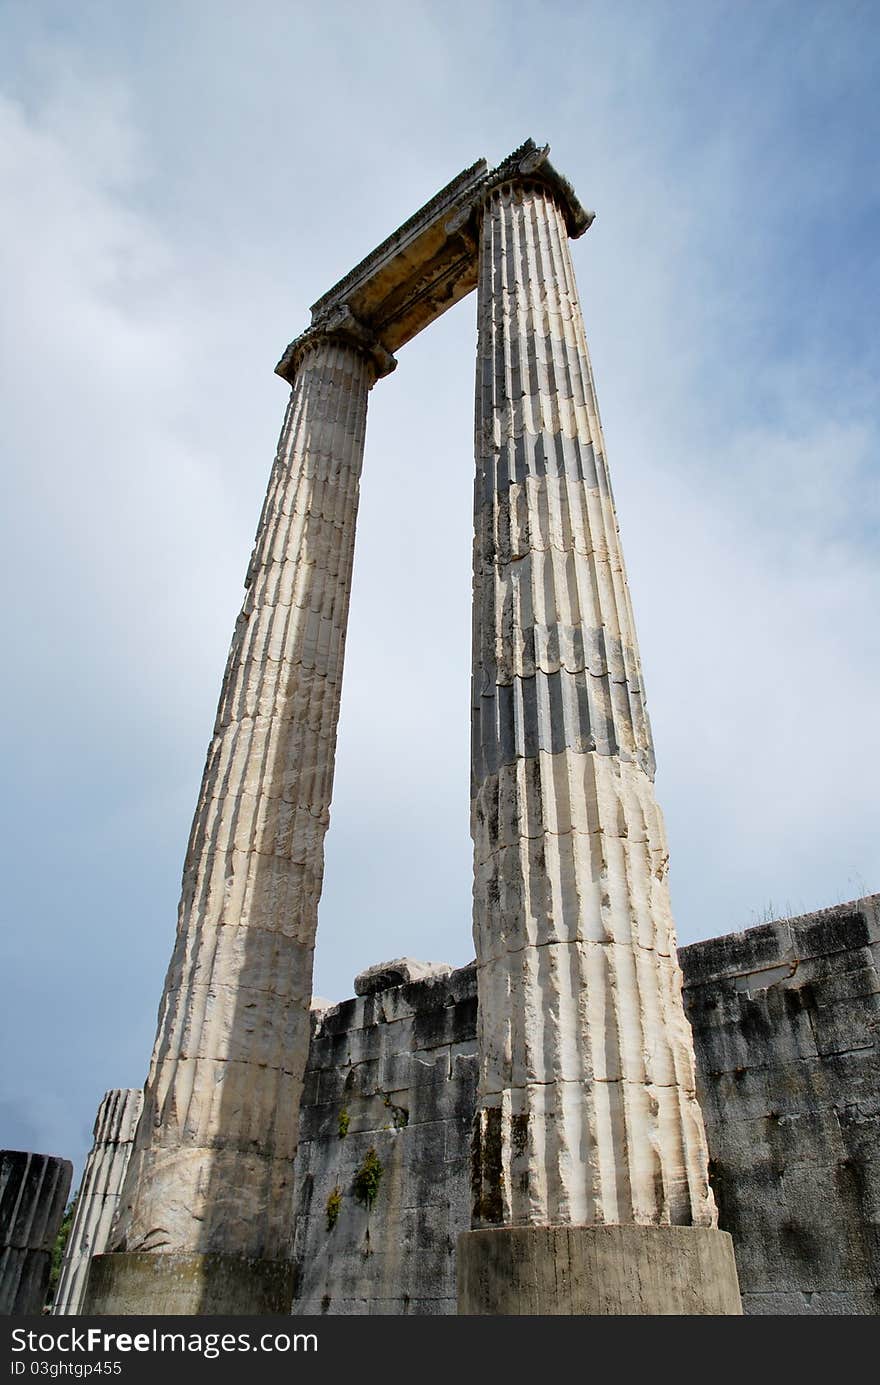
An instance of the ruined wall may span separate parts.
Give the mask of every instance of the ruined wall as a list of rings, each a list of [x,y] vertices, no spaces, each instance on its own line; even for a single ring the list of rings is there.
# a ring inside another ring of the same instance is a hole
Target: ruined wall
[[[712,1160],[711,1175],[720,1209],[720,1225],[733,1235],[745,1313],[757,1314],[875,1314],[880,1312],[880,996],[880,895],[866,900],[685,947],[678,953],[685,977],[685,1006],[694,1029],[699,1089]]]
[[[455,1314],[455,1247],[458,1234],[470,1226],[469,1142],[476,1095],[476,980],[473,966],[454,972],[441,967],[426,979],[384,989],[407,973],[375,969],[358,980],[358,989],[375,990],[316,1015],[301,1113],[300,1141],[295,1170],[297,1287],[293,1312],[305,1314]],[[357,1197],[354,1179],[372,1150],[378,1163],[378,1185],[372,1207]]]
[[[733,1235],[746,1313],[877,1313],[880,1309],[880,1061],[878,1053],[880,895],[865,901],[681,948],[686,1006],[694,1031],[699,1083],[721,1225]],[[455,1313],[455,1239],[470,1223],[469,1145],[475,1094],[476,980],[471,968],[399,986],[400,974],[380,968],[359,983],[373,991],[316,1015],[302,1113],[302,1138],[296,1168],[298,1288],[294,1313]],[[354,1196],[353,1178],[371,1148],[383,1166],[374,1203],[368,1211]],[[327,1200],[338,1191],[336,1221],[328,1225]]]
[[[734,1237],[744,1308],[750,1314],[880,1313],[880,979],[880,895],[836,908],[691,945],[678,952],[685,977],[685,1006],[694,1029],[699,1096],[705,1118],[721,1226]],[[301,1137],[295,1169],[297,1289],[293,1312],[343,1314],[453,1314],[456,1307],[454,1255],[457,1235],[470,1227],[470,1138],[476,1091],[476,979],[473,965],[460,970],[400,962],[371,969],[356,980],[357,998],[315,1012],[301,1116]],[[372,1149],[378,1181],[372,1206],[358,1199],[354,1182]],[[113,1160],[124,1162],[131,1145],[116,1143]]]

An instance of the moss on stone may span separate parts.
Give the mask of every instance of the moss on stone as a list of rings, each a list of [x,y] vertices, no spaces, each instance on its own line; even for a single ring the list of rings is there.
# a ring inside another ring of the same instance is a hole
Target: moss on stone
[[[353,1183],[354,1196],[369,1210],[375,1201],[383,1171],[383,1167],[375,1149],[371,1146],[366,1154],[362,1163],[355,1173]]]
[[[391,1111],[392,1125],[394,1129],[400,1129],[404,1128],[408,1125],[409,1115],[407,1108],[394,1104],[391,1100],[389,1095],[385,1094],[383,1099],[385,1107]]]
[[[514,1155],[518,1157],[522,1156],[526,1151],[528,1139],[528,1113],[522,1113],[511,1116],[511,1142]]]
[[[342,1202],[342,1195],[341,1190],[337,1184],[332,1190],[328,1196],[325,1207],[328,1231],[332,1231],[336,1224],[339,1216]]]

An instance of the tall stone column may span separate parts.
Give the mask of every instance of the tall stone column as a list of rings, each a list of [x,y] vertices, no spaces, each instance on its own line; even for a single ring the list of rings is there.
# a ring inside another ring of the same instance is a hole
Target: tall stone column
[[[696,1099],[692,1038],[684,1013],[667,884],[668,848],[653,786],[654,759],[632,612],[585,335],[569,251],[564,198],[540,178],[540,152],[485,194],[479,254],[474,589],[472,828],[475,855],[474,932],[478,964],[480,1077],[474,1139],[474,1228],[459,1244],[460,1311],[493,1313],[692,1312],[740,1311],[729,1239],[717,1231],[702,1118]]]
[[[291,1183],[303,1075],[308,1051],[313,952],[331,793],[368,393],[376,378],[393,368],[394,361],[344,309],[294,342],[278,368],[294,385],[246,579],[247,595],[235,629],[185,863],[176,943],[168,972],[141,1118],[107,1255],[93,1259],[84,1313],[255,1313],[286,1310],[291,1300]]]

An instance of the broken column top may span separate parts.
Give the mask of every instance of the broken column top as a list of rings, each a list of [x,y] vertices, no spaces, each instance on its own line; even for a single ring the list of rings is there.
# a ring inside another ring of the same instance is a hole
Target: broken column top
[[[380,350],[390,355],[477,286],[478,262],[475,217],[486,195],[509,179],[530,178],[551,188],[564,214],[569,234],[575,238],[587,231],[594,215],[584,210],[568,181],[549,163],[549,146],[538,147],[530,138],[491,171],[483,158],[464,170],[311,306],[311,331],[320,326],[332,330],[333,321],[354,321],[371,336]],[[301,351],[301,337],[287,348],[275,372],[292,381]]]

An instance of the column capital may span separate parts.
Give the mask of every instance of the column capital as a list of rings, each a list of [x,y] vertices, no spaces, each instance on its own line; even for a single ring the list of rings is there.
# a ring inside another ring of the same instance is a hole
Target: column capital
[[[292,385],[299,367],[307,351],[327,340],[339,341],[365,354],[370,359],[377,380],[389,374],[397,367],[396,358],[382,346],[374,333],[353,314],[347,304],[341,304],[322,314],[288,346],[274,371]]]
[[[549,161],[550,145],[539,146],[529,139],[484,176],[472,197],[458,207],[445,224],[445,230],[448,235],[466,232],[477,224],[487,202],[493,193],[506,184],[540,186],[550,191],[563,214],[569,236],[574,239],[584,234],[595,218],[595,213],[584,208],[577,197],[571,184]]]

